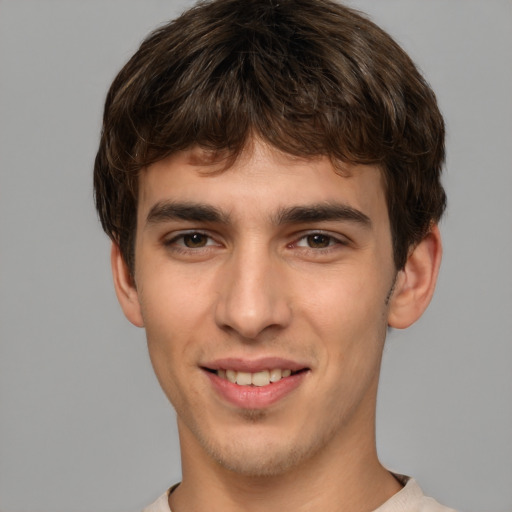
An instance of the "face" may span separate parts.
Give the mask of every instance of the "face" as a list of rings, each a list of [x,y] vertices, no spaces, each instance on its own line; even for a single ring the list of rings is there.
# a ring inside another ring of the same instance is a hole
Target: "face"
[[[140,178],[134,294],[136,304],[126,313],[134,323],[145,326],[151,360],[160,384],[177,411],[182,451],[204,453],[212,462],[250,476],[278,473],[318,457],[372,444],[375,399],[381,356],[388,322],[390,295],[396,279],[388,215],[380,171],[372,166],[356,166],[339,175],[328,158],[297,159],[255,141],[230,168],[204,162],[198,149],[179,153],[148,168]]]

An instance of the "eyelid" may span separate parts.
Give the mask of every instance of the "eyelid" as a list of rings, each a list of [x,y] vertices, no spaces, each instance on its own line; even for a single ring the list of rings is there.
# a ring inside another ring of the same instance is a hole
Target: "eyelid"
[[[316,251],[327,250],[337,245],[347,246],[350,242],[350,239],[347,237],[338,233],[335,234],[331,232],[319,229],[315,230],[311,230],[307,232],[300,233],[299,237],[296,237],[295,241],[290,244],[290,246],[301,247],[312,250]],[[326,237],[330,239],[334,243],[330,243],[327,247],[323,248],[313,248],[306,245],[298,245],[298,243],[306,239],[310,236],[314,236],[315,235],[321,235]]]
[[[339,250],[350,245],[350,239],[347,237],[339,233],[333,233],[329,231],[325,231],[320,229],[315,229],[305,232],[303,232],[296,236],[294,241],[287,245],[289,249],[295,249],[299,250],[303,253],[319,256],[322,254],[327,254],[333,251]],[[329,238],[329,244],[325,247],[311,247],[308,245],[307,238],[315,235],[320,235]]]
[[[163,237],[163,244],[166,246],[173,246],[178,247],[185,250],[195,251],[221,245],[211,234],[204,230],[198,229],[189,229],[171,233],[171,234]],[[204,247],[192,248],[186,247],[183,243],[179,244],[176,242],[180,240],[183,242],[184,237],[188,235],[193,235],[198,234],[207,237],[208,241],[207,245],[203,246]]]
[[[208,230],[198,229],[187,229],[185,230],[175,231],[162,237],[162,244],[167,247],[173,247],[177,250],[192,251],[196,252],[210,249],[214,247],[220,247],[223,245],[214,234],[212,235]],[[294,240],[287,245],[288,248],[298,248],[317,252],[326,251],[333,249],[337,246],[348,246],[352,241],[345,235],[320,229],[313,229],[308,231],[303,231],[294,235]],[[183,242],[184,236],[198,234],[207,238],[207,245],[194,248],[186,246]],[[305,241],[309,236],[320,235],[329,238],[329,244],[325,247],[321,247],[317,248],[308,246],[307,244],[299,245],[299,243]]]

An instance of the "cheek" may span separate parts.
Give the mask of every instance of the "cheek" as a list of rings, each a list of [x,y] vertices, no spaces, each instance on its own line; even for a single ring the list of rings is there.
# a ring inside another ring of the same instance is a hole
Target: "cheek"
[[[321,330],[333,330],[338,332],[341,338],[344,333],[357,329],[363,329],[374,328],[376,324],[385,323],[387,305],[386,298],[389,290],[380,274],[373,272],[358,272],[351,268],[341,268],[320,277],[312,275],[311,279],[305,279],[302,275],[302,285],[295,295],[302,297],[302,303],[301,314],[307,317]]]
[[[146,333],[149,355],[157,377],[163,389],[170,398],[181,375],[195,369],[193,356],[195,348],[195,342],[202,337],[201,331],[204,331],[207,307],[204,295],[196,288],[184,285],[180,280],[163,278],[161,274],[155,271],[156,279],[146,279],[143,286],[139,291],[139,297]]]
[[[307,332],[308,327],[313,329],[314,338],[318,340],[317,349],[324,353],[324,357],[319,358],[323,365],[322,369],[332,386],[341,387],[351,396],[353,387],[366,387],[378,370],[387,329],[387,307],[385,301],[388,290],[386,286],[370,274],[359,274],[348,272],[344,275],[342,271],[325,281],[321,287],[313,287],[309,284],[310,295],[299,314],[300,332]],[[309,325],[301,323],[306,321]]]
[[[168,290],[157,295],[150,295],[148,289],[142,299],[142,310],[145,326],[149,357],[159,384],[167,397],[177,411],[187,410],[191,406],[192,390],[185,392],[182,385],[183,381],[191,376],[195,369],[190,355],[195,321],[186,305],[186,301],[175,291]]]
[[[204,323],[204,317],[208,308],[209,295],[207,292],[208,284],[201,273],[188,273],[179,268],[169,268],[169,264],[153,265],[151,272],[147,272],[141,276],[142,287],[139,291],[139,297],[142,313],[148,333],[148,337],[161,339],[172,338],[179,342],[198,330]]]

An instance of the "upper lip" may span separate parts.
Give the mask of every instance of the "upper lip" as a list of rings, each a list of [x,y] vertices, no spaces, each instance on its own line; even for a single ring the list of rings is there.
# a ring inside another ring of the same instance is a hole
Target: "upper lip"
[[[285,358],[277,357],[266,357],[255,359],[238,358],[228,357],[229,358],[214,359],[216,360],[200,365],[204,368],[211,370],[230,370],[253,373],[266,370],[279,369],[288,369],[292,371],[297,371],[309,368],[305,364]]]

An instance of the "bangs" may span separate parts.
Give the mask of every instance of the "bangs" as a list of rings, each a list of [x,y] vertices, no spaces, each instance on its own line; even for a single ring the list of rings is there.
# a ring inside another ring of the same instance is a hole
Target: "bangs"
[[[293,11],[278,8],[269,2],[249,2],[246,17],[238,15],[230,24],[229,12],[216,13],[210,19],[223,20],[219,25],[190,26],[190,37],[172,38],[173,34],[183,34],[178,25],[200,23],[189,13],[152,34],[115,80],[123,83],[110,100],[111,130],[124,130],[111,138],[124,146],[110,149],[120,157],[119,166],[124,169],[141,168],[177,151],[197,145],[212,150],[238,154],[252,134],[288,154],[300,156],[328,155],[333,159],[358,163],[382,163],[406,124],[404,103],[409,89],[400,77],[404,66],[414,66],[402,51],[404,62],[377,62],[386,52],[375,55],[371,47],[375,45],[391,46],[396,55],[397,47],[390,38],[377,31],[373,34],[378,41],[356,39],[357,31],[347,32],[343,41],[339,41],[340,23],[349,24],[354,13],[348,9],[344,20],[337,12],[331,27],[324,19],[321,26],[315,26],[315,19],[296,5]],[[390,92],[384,85],[391,78],[401,85],[399,94]],[[320,29],[326,34],[322,44],[315,43]],[[334,41],[339,47],[326,45],[325,41]],[[212,4],[202,7],[214,9],[220,6]],[[144,59],[149,54],[155,55],[154,59]],[[390,76],[378,77],[383,71]],[[353,59],[358,52],[363,58]],[[207,37],[208,45],[201,44]]]

